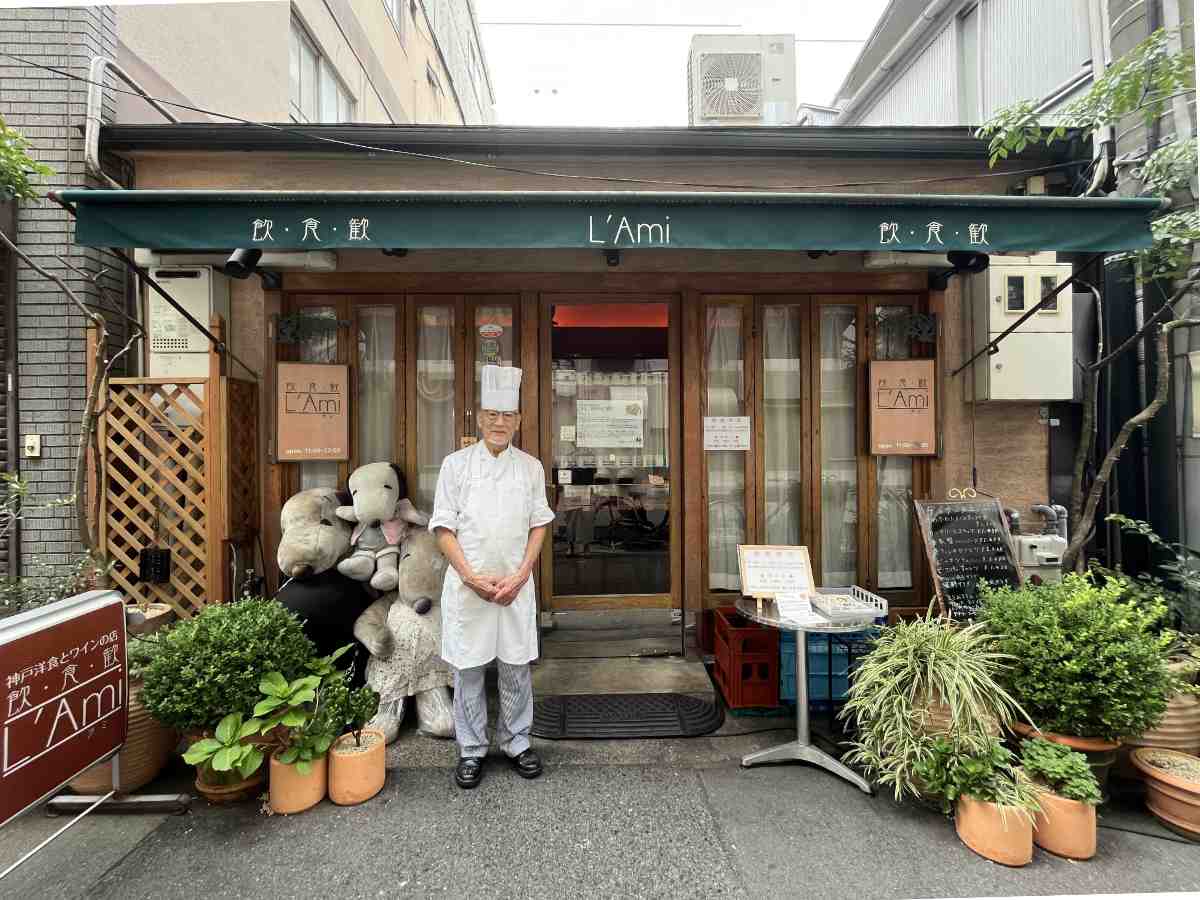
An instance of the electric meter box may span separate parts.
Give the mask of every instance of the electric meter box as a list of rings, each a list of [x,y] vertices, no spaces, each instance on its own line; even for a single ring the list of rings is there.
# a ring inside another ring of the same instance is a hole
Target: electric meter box
[[[177,310],[151,288],[147,288],[146,305],[146,318],[148,337],[148,376],[155,377],[207,378],[209,371],[210,340]],[[192,316],[207,327],[213,315],[221,315],[229,328],[230,300],[229,278],[210,266],[156,266],[148,271],[150,276]]]
[[[1061,566],[1068,544],[1066,539],[1057,534],[1043,534],[1039,535],[1015,535],[1014,539],[1019,563],[1026,578],[1035,574],[1039,576],[1043,582],[1054,583],[1061,581]]]
[[[998,344],[998,353],[981,355],[974,365],[974,400],[1025,401],[1071,400],[1074,393],[1073,316],[1071,291],[1064,290]],[[1048,293],[1058,287],[1072,275],[1070,264],[1046,264],[993,258],[989,270],[970,276],[966,283],[969,345],[970,354],[976,353],[1014,324]]]

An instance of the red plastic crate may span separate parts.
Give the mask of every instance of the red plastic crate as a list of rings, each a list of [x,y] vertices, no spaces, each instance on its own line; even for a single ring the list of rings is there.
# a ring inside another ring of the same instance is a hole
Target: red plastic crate
[[[779,705],[779,631],[748,620],[732,607],[720,607],[714,610],[714,676],[730,709],[760,707],[775,707]]]

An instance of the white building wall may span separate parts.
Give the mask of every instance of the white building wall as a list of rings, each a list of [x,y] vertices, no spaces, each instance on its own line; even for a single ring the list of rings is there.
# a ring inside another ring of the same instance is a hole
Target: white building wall
[[[1092,59],[1087,3],[1083,0],[987,0],[982,4],[984,120],[988,118],[999,108],[1025,98],[1043,98],[1072,77],[1080,74]]]
[[[947,27],[934,40],[880,96],[856,124],[869,125],[950,125],[958,123],[957,97],[953,29]]]

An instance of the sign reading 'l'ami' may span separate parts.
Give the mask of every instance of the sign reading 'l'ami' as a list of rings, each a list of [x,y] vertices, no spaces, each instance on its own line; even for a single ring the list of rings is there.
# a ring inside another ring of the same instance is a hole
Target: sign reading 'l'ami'
[[[310,460],[349,460],[348,366],[342,365],[289,363],[279,363],[277,369],[277,459],[282,462]]]
[[[979,584],[981,580],[994,587],[1019,586],[1020,580],[1016,557],[1006,518],[999,500],[943,502],[915,500],[914,504],[927,556],[930,561],[935,587],[942,609],[955,619],[964,620],[974,618],[980,607]]]

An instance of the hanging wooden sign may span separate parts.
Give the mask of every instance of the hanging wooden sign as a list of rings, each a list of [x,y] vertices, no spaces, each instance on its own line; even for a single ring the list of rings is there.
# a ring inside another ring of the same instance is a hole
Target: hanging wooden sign
[[[937,454],[937,422],[935,392],[936,364],[932,359],[871,361],[869,368],[870,390],[870,422],[871,454],[878,455],[932,456]]]
[[[914,505],[941,610],[953,618],[963,620],[974,618],[980,607],[979,584],[981,580],[994,587],[1006,586],[1017,587],[1020,583],[1019,568],[1008,524],[999,500],[938,502],[915,500]]]
[[[277,367],[277,459],[281,462],[316,460],[349,460],[349,373],[346,365],[294,363],[280,362]]]

